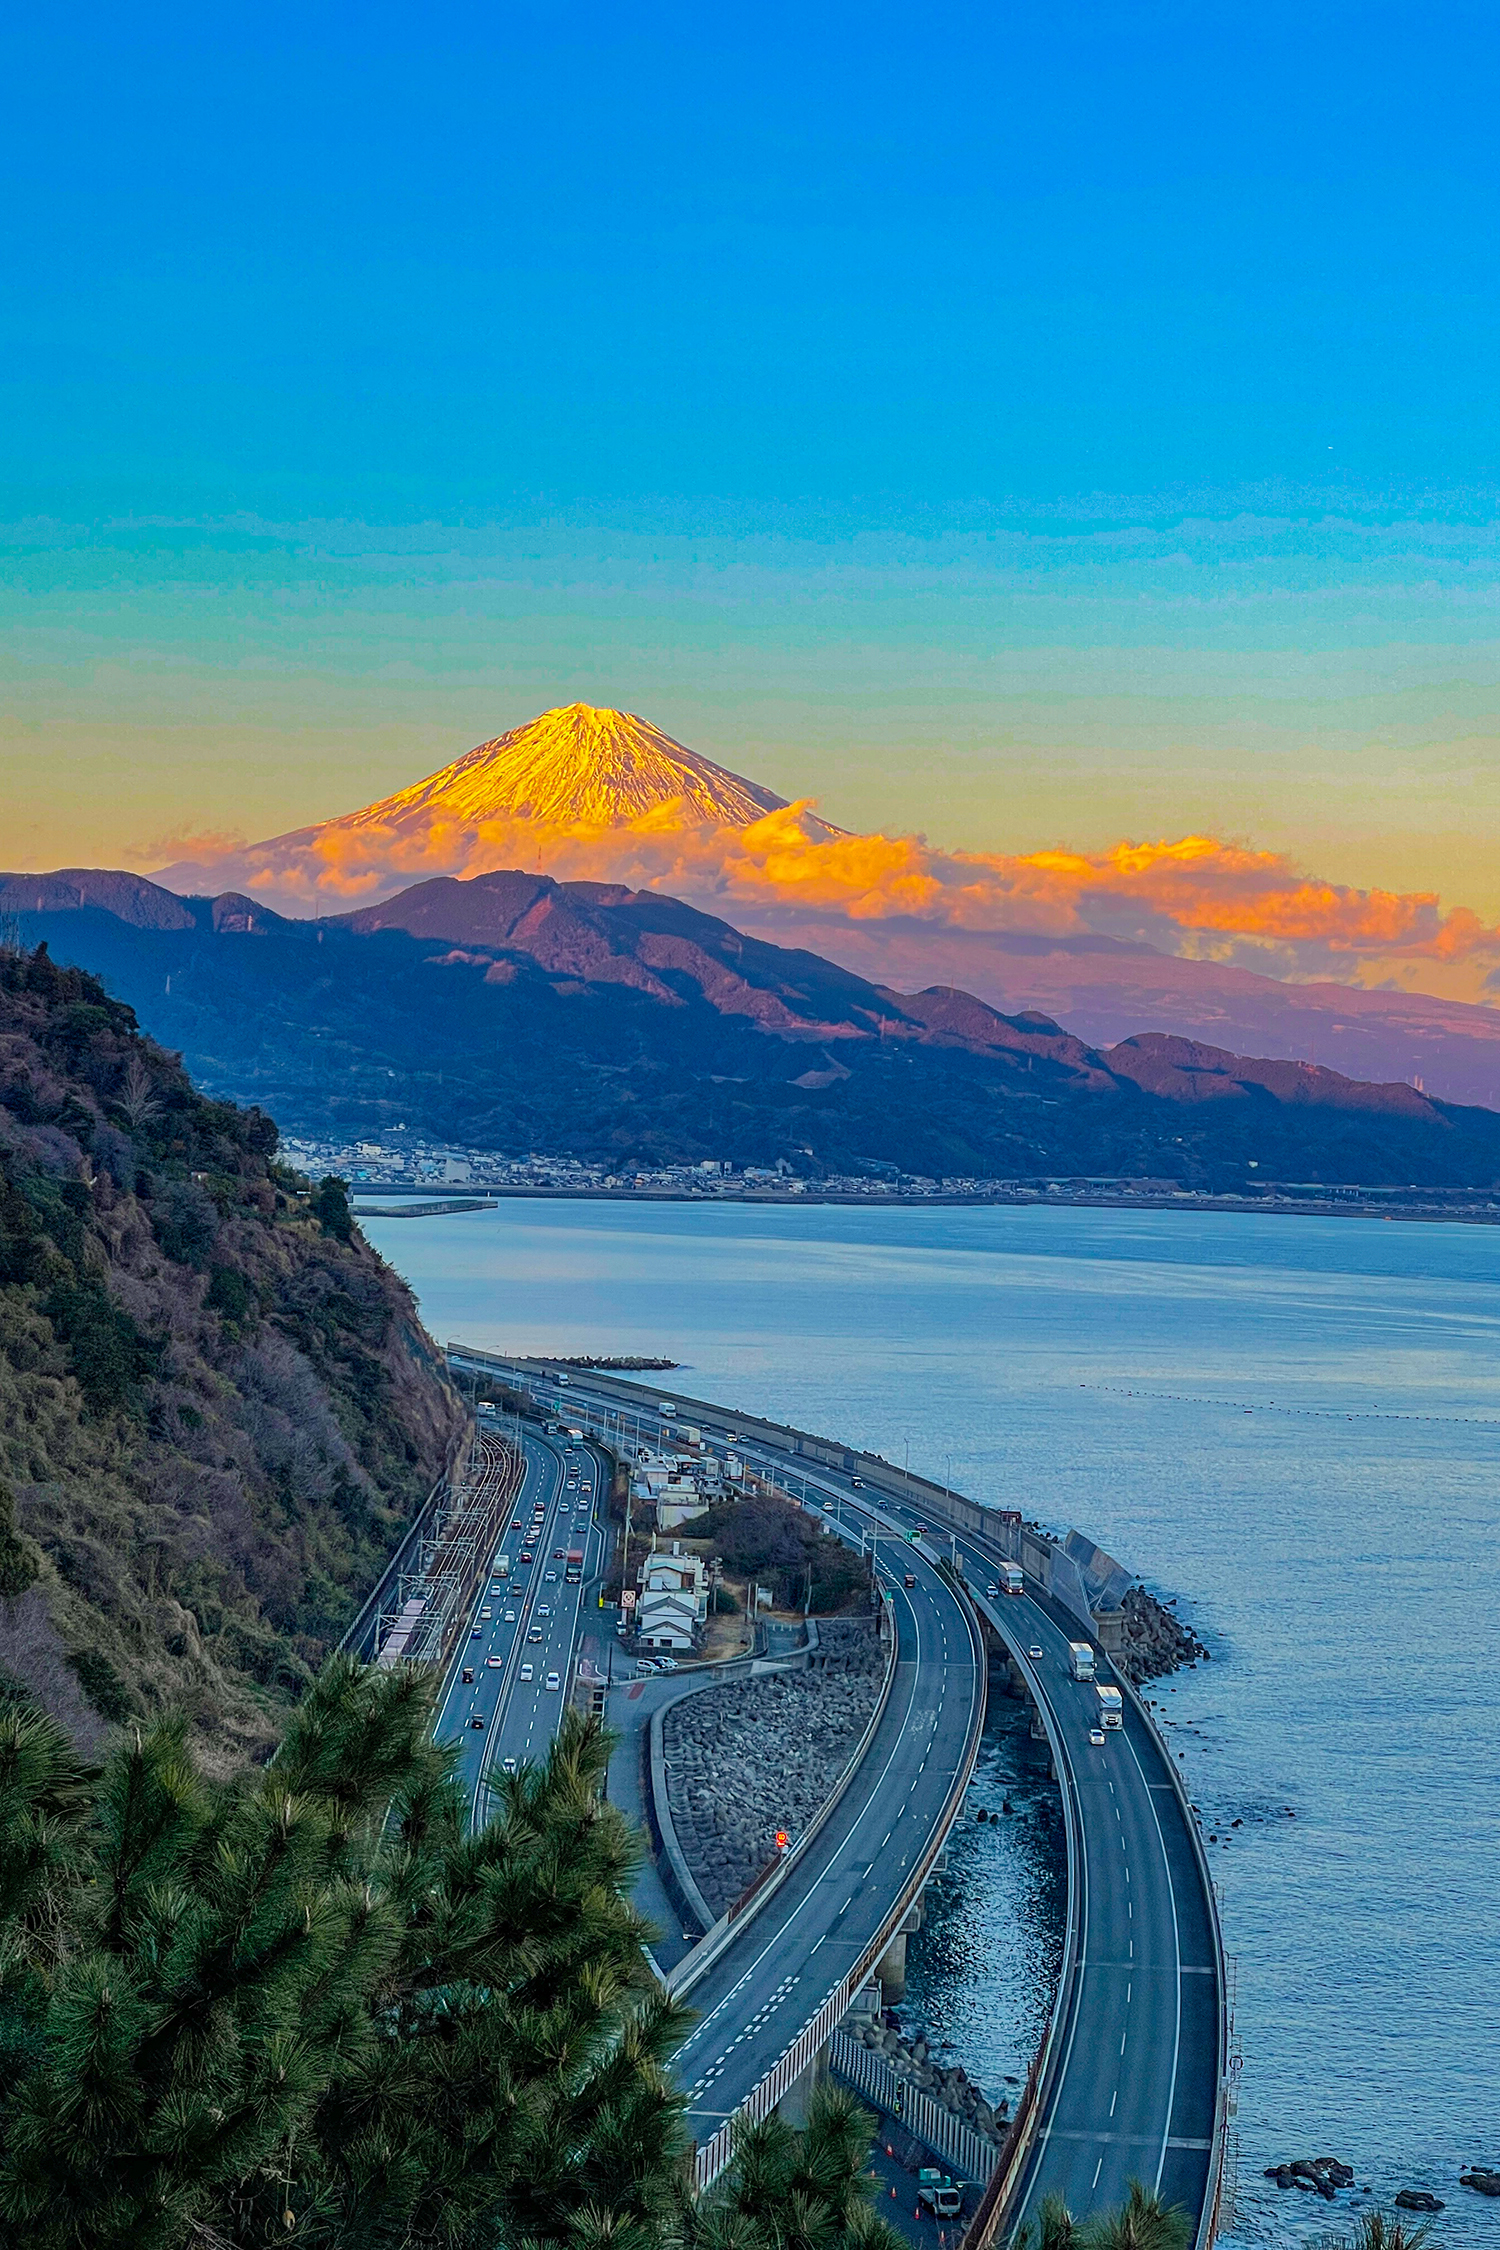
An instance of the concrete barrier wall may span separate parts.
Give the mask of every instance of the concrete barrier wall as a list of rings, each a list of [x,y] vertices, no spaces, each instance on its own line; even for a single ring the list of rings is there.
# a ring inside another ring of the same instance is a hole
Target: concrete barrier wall
[[[1000,2150],[928,2093],[901,2076],[881,2057],[841,2031],[835,2031],[829,2043],[828,2058],[831,2069],[856,2091],[870,2099],[887,2114],[899,2118],[904,2128],[945,2161],[957,2178],[982,2185],[988,2182],[998,2160]]]

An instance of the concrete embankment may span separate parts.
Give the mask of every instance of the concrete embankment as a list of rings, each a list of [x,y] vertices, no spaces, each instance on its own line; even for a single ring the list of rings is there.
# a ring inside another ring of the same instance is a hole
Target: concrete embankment
[[[874,1710],[884,1673],[884,1656],[874,1618],[817,1620],[817,1646],[809,1652],[807,1668],[726,1682],[674,1703],[661,1718],[668,1821],[698,1890],[715,1917],[724,1913],[775,1855],[778,1830],[795,1841],[817,1815],[837,1783]]]

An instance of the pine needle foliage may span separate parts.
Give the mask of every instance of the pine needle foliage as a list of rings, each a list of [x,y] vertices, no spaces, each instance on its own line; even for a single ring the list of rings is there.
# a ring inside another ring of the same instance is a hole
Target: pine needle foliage
[[[223,1781],[204,1776],[180,1721],[131,1732],[103,1769],[86,1768],[65,1733],[24,1700],[0,1708],[0,2238],[38,2250],[256,2250],[270,2242],[330,2250],[895,2250],[863,2180],[870,2129],[852,2100],[822,2096],[803,2135],[773,2119],[743,2135],[726,2182],[699,2206],[689,2196],[682,2100],[666,2067],[689,2019],[659,1991],[641,1948],[646,1931],[624,1894],[640,1847],[622,1815],[600,1796],[608,1745],[596,1724],[570,1716],[545,1764],[505,1777],[476,1828],[449,1749],[432,1744],[429,1683],[412,1671],[376,1672],[339,1658],[314,1683],[270,1767]]]
[[[871,2120],[853,2095],[824,2085],[812,2096],[805,2130],[795,2131],[777,2114],[736,2131],[731,2167],[690,2216],[694,2250],[903,2250],[904,2238],[877,2214],[866,2166],[871,2137]]]
[[[641,1952],[642,1927],[621,1891],[638,1849],[622,1816],[599,1799],[605,1747],[597,1727],[570,1720],[547,1764],[509,1779],[485,1827],[470,1831],[451,1755],[431,1744],[428,1686],[413,1673],[378,1673],[338,1660],[304,1699],[275,1763],[261,1773],[215,1783],[198,1770],[180,1722],[132,1734],[100,1774],[85,1770],[62,1731],[21,1703],[0,1714],[0,2233],[44,2250],[171,2250],[195,2242],[493,2250],[500,2242],[657,2241],[677,2231],[682,2205],[682,2107],[664,2068],[685,2019],[657,1993]]]
[[[1083,2250],[1186,2250],[1192,2230],[1188,2213],[1179,2206],[1164,2204],[1159,2196],[1136,2179],[1129,2181],[1125,2204],[1092,2217],[1072,2230],[1072,2240]]]

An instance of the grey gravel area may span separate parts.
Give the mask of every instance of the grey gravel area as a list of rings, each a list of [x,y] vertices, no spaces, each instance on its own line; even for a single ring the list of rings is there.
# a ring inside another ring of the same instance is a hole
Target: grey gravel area
[[[873,1619],[818,1620],[819,1647],[808,1670],[732,1682],[688,1698],[667,1711],[663,1723],[668,1802],[681,1849],[709,1907],[722,1914],[773,1856],[778,1827],[795,1839],[816,1815],[842,1772],[875,1707],[885,1662]]]

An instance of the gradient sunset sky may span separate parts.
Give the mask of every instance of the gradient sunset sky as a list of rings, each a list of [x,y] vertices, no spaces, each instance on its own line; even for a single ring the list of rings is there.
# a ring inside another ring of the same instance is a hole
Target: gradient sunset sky
[[[155,864],[193,835],[263,836],[364,804],[548,706],[580,699],[642,711],[679,739],[856,829],[922,830],[941,848],[1011,853],[1203,832],[1283,853],[1337,882],[1424,891],[1500,920],[1500,344],[1496,15],[1491,8],[780,6],[38,10],[9,30],[1,143],[6,273],[0,427],[0,866]]]

